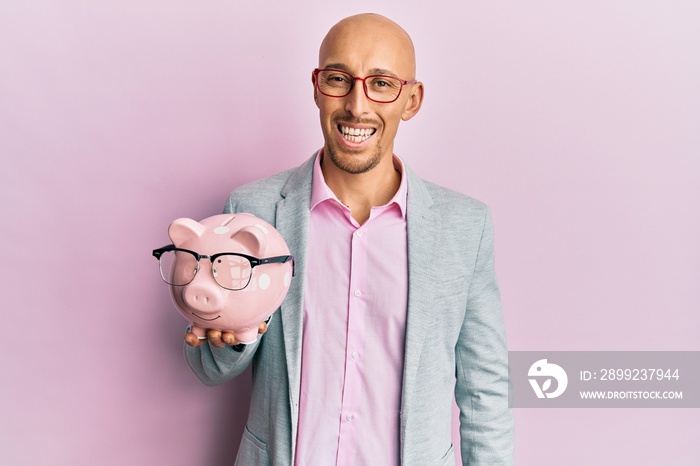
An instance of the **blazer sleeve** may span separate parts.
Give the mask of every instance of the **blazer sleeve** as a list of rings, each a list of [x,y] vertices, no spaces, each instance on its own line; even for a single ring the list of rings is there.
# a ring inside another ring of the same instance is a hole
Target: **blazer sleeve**
[[[456,347],[456,383],[455,394],[460,413],[461,454],[464,466],[487,465],[513,465],[514,421],[508,403],[509,380],[508,375],[508,357],[499,290],[495,274],[493,228],[489,210],[485,209],[482,234],[468,292],[466,313]]]
[[[197,377],[207,386],[215,386],[231,380],[244,371],[250,362],[261,340],[260,336],[256,342],[245,346],[241,352],[237,352],[231,347],[217,348],[208,343],[195,348],[185,344],[184,348],[185,358],[188,364]]]

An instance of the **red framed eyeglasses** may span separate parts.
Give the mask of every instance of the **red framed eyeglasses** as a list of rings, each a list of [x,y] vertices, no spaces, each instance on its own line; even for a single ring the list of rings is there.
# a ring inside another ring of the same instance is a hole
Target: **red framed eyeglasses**
[[[362,82],[365,95],[371,101],[379,103],[390,103],[397,100],[401,92],[404,85],[417,83],[417,80],[403,80],[394,76],[386,75],[370,75],[363,77],[356,77],[345,71],[331,68],[321,69],[316,68],[313,73],[315,80],[316,87],[320,93],[326,96],[341,98],[347,96],[351,91],[357,79]]]

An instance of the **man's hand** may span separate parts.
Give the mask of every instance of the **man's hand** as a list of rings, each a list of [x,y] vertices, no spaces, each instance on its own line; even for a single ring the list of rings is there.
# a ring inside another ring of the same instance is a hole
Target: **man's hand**
[[[234,346],[239,344],[234,335],[231,333],[213,329],[206,330],[206,339],[200,339],[198,336],[191,332],[186,333],[184,337],[185,341],[189,346],[196,347],[203,345],[208,341],[214,346],[220,348],[227,346]],[[268,326],[267,322],[262,322],[258,328],[258,334],[261,335],[267,331]]]

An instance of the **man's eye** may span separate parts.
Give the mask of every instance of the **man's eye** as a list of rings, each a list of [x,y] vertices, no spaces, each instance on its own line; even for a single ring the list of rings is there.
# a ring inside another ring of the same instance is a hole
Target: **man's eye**
[[[348,82],[348,78],[342,75],[332,75],[327,77],[326,81],[331,84],[335,84],[344,83]]]
[[[396,92],[400,87],[400,83],[392,79],[384,77],[377,77],[370,82],[370,87],[374,90],[378,92]]]

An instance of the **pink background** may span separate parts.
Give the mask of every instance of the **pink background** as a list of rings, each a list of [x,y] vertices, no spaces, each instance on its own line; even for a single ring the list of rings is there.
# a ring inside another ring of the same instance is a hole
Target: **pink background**
[[[167,243],[166,227],[177,216],[201,218],[220,212],[228,192],[237,185],[301,163],[322,144],[310,81],[320,41],[330,26],[343,16],[368,10],[386,14],[402,24],[414,38],[418,55],[418,77],[427,85],[424,108],[400,133],[395,151],[426,178],[481,199],[492,207],[496,230],[497,261],[510,346],[514,350],[699,350],[700,244],[700,2],[682,1],[375,2],[268,2],[136,0],[113,2],[4,0],[0,6],[0,156],[2,329],[0,463],[16,465],[231,465],[246,416],[249,377],[215,388],[206,388],[189,372],[181,353],[184,320],[174,311],[150,250]],[[698,409],[517,410],[517,464],[522,465],[696,465],[700,456],[700,418]]]

